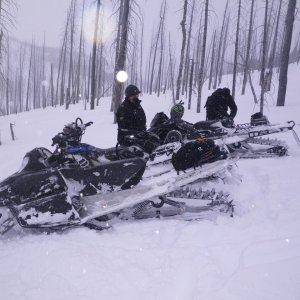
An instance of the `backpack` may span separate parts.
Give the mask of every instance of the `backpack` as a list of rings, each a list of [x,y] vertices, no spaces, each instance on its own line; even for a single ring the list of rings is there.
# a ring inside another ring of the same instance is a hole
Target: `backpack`
[[[194,168],[203,164],[215,161],[222,158],[226,158],[226,153],[220,150],[219,146],[216,145],[213,140],[207,139],[200,139],[198,140],[189,142],[182,146],[177,152],[173,154],[172,159],[172,165],[176,171],[184,171],[190,168]]]
[[[269,123],[268,118],[261,113],[262,112],[258,112],[254,114],[251,117],[250,124],[251,126],[268,125]]]

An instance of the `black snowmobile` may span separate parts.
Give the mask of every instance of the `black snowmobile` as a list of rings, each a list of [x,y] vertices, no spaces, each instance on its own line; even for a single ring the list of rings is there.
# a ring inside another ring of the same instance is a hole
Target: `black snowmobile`
[[[142,178],[146,168],[147,160],[140,157],[132,157],[137,153],[122,148],[100,149],[80,142],[86,128],[93,123],[84,124],[79,117],[76,122],[66,125],[61,133],[53,137],[53,145],[57,147],[53,153],[45,148],[36,148],[26,154],[23,160],[21,169],[0,183],[0,233],[5,232],[17,224],[24,228],[44,228],[59,229],[82,225],[102,229],[105,222],[116,217],[120,219],[141,218],[141,210],[145,218],[145,206],[149,212],[149,205],[158,213],[164,205],[175,208],[176,215],[188,212],[200,213],[213,210],[232,212],[234,207],[228,197],[216,192],[210,193],[197,192],[194,196],[201,200],[197,207],[190,208],[182,201],[176,201],[175,192],[179,193],[181,200],[184,194],[191,199],[191,192],[187,189],[183,191],[182,188],[196,181],[230,171],[237,160],[230,159],[216,146],[212,145],[203,152],[197,152],[197,145],[189,145],[189,152],[182,149],[172,156],[174,167],[167,166],[156,175]],[[182,161],[182,157],[189,158],[192,150],[196,153],[184,166],[178,162]],[[203,204],[204,199],[207,203]]]
[[[53,144],[57,147],[53,153],[45,148],[36,148],[26,154],[23,160],[21,169],[0,183],[0,206],[8,207],[11,213],[22,227],[55,227],[68,226],[76,222],[78,218],[78,213],[82,207],[82,202],[80,198],[101,193],[129,189],[139,183],[145,170],[146,160],[137,157],[100,163],[97,158],[100,154],[96,148],[85,144],[81,144],[80,141],[86,127],[92,123],[83,124],[81,119],[77,119],[76,122],[65,127],[63,132],[53,137]],[[41,214],[46,215],[41,218]]]

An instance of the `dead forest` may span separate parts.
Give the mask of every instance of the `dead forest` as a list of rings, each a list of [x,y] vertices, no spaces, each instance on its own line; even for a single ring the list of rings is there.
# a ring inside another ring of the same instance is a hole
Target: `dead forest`
[[[144,93],[161,95],[169,92],[174,102],[183,100],[188,104],[188,108],[200,112],[206,101],[202,96],[203,87],[206,82],[209,90],[213,90],[222,85],[223,76],[228,75],[232,77],[231,89],[234,97],[244,94],[248,85],[251,90],[254,102],[259,103],[261,112],[269,92],[274,90],[274,80],[279,78],[279,90],[275,91],[278,105],[285,106],[288,64],[300,62],[300,32],[296,30],[294,25],[299,18],[296,0],[221,0],[227,3],[222,15],[217,18],[211,0],[181,0],[176,13],[180,20],[176,38],[170,32],[168,18],[170,18],[168,0],[159,0],[161,6],[152,28],[152,36],[146,36],[142,0],[117,0],[111,1],[113,12],[109,17],[115,21],[111,39],[105,39],[105,6],[101,0],[71,0],[65,16],[64,26],[61,33],[59,49],[46,47],[47,36],[41,41],[37,41],[33,35],[31,43],[16,40],[10,33],[10,29],[14,22],[14,14],[18,1],[0,0],[0,64],[1,70],[0,115],[14,114],[50,106],[61,106],[67,109],[72,105],[81,102],[84,109],[92,109],[101,104],[102,97],[109,97],[111,101],[111,111],[116,111],[123,99],[124,84],[116,79],[116,74],[124,69],[128,74],[128,83],[137,84]],[[92,19],[92,29],[90,41],[86,36],[86,19],[87,11]],[[259,84],[253,82],[252,75],[254,71],[260,71],[260,80]]]

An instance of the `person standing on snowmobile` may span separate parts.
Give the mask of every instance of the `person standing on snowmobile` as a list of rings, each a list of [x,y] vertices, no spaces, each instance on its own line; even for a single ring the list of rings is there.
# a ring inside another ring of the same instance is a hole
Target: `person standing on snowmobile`
[[[144,111],[141,105],[141,101],[139,98],[141,91],[134,85],[128,85],[125,90],[125,99],[119,108],[116,114],[118,127],[118,144],[125,146],[130,146],[135,144],[142,147],[147,153],[151,153],[159,144],[159,138],[151,134],[146,131],[146,116]]]
[[[233,98],[230,93],[230,89],[228,88],[220,88],[215,91],[210,97],[208,97],[205,107],[206,107],[206,120],[208,121],[219,120],[226,120],[226,119],[232,122],[233,124],[233,121],[237,113],[237,107],[235,102]],[[230,109],[230,113],[228,113],[228,109]]]

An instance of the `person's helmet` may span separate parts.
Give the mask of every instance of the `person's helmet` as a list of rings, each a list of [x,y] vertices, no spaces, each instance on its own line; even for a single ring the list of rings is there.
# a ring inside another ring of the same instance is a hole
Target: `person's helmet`
[[[181,103],[176,104],[171,108],[171,112],[170,113],[171,119],[182,119],[182,118],[184,114],[184,108],[183,103],[179,102]]]
[[[215,90],[212,94],[213,95],[218,95],[223,94],[223,89],[221,88],[219,88]]]
[[[222,89],[223,94],[227,96],[230,96],[231,92],[230,89],[225,87],[225,88]]]
[[[125,90],[125,96],[128,97],[138,95],[142,92],[136,87],[138,86],[132,85],[128,85]]]

